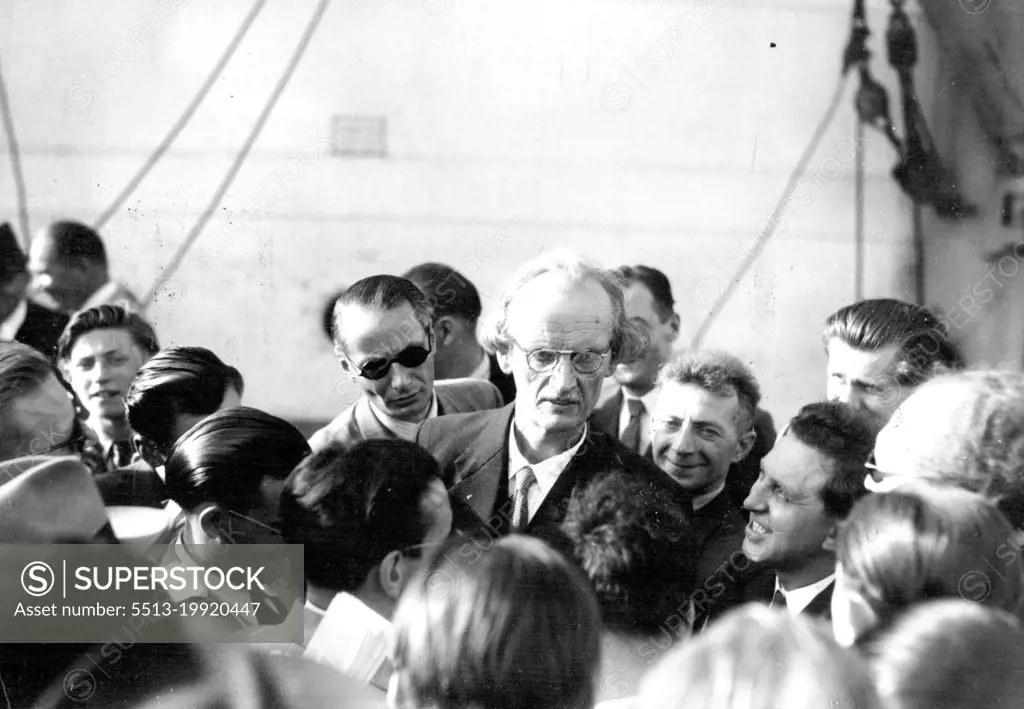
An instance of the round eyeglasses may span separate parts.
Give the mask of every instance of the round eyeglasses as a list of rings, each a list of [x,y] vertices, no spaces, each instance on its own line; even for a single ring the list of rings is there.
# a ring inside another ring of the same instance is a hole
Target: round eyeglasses
[[[565,350],[559,350],[548,348],[536,348],[529,351],[512,338],[512,343],[525,353],[528,366],[536,373],[547,373],[553,371],[564,355],[569,357],[573,367],[577,374],[584,375],[594,375],[600,372],[611,349],[611,345],[602,352]]]

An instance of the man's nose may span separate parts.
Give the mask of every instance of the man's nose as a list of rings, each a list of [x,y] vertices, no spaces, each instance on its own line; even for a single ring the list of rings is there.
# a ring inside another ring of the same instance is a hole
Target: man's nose
[[[390,380],[392,387],[396,388],[400,388],[405,385],[415,381],[414,371],[418,368],[409,368],[397,363],[393,363],[391,367]]]
[[[553,383],[559,391],[567,391],[575,389],[577,384],[578,375],[571,360],[571,355],[561,355],[551,374],[551,379]]]
[[[764,509],[765,505],[765,501],[763,491],[763,486],[760,481],[755,481],[747,497],[743,503],[743,507],[749,511],[760,511]]]

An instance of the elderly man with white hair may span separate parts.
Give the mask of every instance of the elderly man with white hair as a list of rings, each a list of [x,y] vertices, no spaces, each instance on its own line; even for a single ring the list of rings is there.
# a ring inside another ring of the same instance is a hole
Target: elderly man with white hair
[[[591,265],[572,252],[557,249],[522,265],[503,293],[496,320],[485,334],[485,346],[496,353],[502,370],[513,375],[517,391],[515,401],[501,409],[429,419],[422,424],[416,441],[438,458],[453,501],[463,502],[499,536],[517,531],[541,536],[558,528],[565,516],[569,499],[603,471],[619,470],[653,480],[689,514],[692,510],[692,495],[649,461],[588,424],[604,380],[618,363],[638,358],[643,352],[643,332],[627,318],[621,286],[610,271]]]

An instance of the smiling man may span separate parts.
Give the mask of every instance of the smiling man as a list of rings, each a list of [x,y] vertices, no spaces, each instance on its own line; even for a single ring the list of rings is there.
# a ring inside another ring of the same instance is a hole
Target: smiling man
[[[960,356],[945,327],[932,313],[921,307],[893,299],[875,299],[860,301],[840,309],[827,319],[824,338],[827,357],[827,399],[845,403],[866,416],[876,431],[880,431],[898,407],[922,383],[935,376],[961,367]]]
[[[377,275],[359,281],[346,290],[337,300],[334,311],[334,333],[335,351],[342,369],[362,390],[360,399],[310,438],[309,445],[315,451],[325,448],[329,442],[336,441],[347,447],[364,440],[383,439],[413,440],[419,425],[425,420],[448,414],[477,411],[499,407],[504,403],[499,392],[489,381],[469,378],[434,381],[433,311],[424,294],[409,280],[389,275]]]
[[[140,367],[160,349],[153,328],[138,315],[119,306],[102,305],[76,314],[62,334],[58,346],[58,358],[67,378],[89,415],[87,421],[89,427],[99,440],[107,470],[112,471],[128,466],[134,459],[133,433],[128,422],[124,399]]]
[[[700,552],[698,567],[697,588],[707,590],[713,597],[715,614],[739,599],[735,572],[750,566],[746,560],[734,556],[743,542],[746,520],[733,503],[726,487],[730,467],[744,459],[752,450],[756,437],[753,423],[761,392],[752,374],[740,360],[724,352],[698,351],[683,354],[667,364],[659,375],[661,393],[652,416],[653,455],[656,464],[694,497],[694,526],[699,536]],[[710,612],[711,608],[697,608],[698,613]]]
[[[417,441],[438,459],[452,499],[468,505],[498,536],[516,531],[542,535],[562,524],[570,497],[581,492],[597,473],[613,469],[650,477],[689,513],[692,508],[691,495],[645,459],[587,424],[605,378],[619,362],[632,361],[643,353],[643,333],[626,315],[621,286],[611,273],[587,263],[572,252],[557,249],[522,265],[503,292],[498,316],[484,339],[488,348],[496,352],[503,371],[513,374],[517,392],[515,402],[498,411],[440,418],[423,424]]]
[[[785,606],[793,616],[802,613],[825,617],[829,615],[835,576],[835,537],[838,525],[847,515],[856,501],[867,493],[864,486],[865,464],[874,446],[874,433],[867,421],[849,406],[836,402],[808,404],[795,416],[762,463],[762,472],[745,503],[745,508],[750,511],[750,521],[746,528],[743,550],[750,559],[766,569],[747,589],[748,600],[770,602],[774,606]]]

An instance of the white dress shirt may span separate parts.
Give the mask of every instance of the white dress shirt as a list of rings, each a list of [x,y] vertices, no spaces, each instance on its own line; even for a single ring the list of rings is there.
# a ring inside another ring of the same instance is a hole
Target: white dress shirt
[[[7,342],[14,342],[18,332],[24,323],[27,317],[27,302],[23,299],[10,315],[0,324],[0,341]]]
[[[370,409],[382,426],[391,432],[400,439],[410,442],[414,442],[420,422],[412,423],[399,420],[393,417],[379,409],[370,401]],[[439,408],[436,392],[432,393],[432,402],[430,410],[424,420],[437,417]]]
[[[514,500],[518,473],[523,467],[528,466],[532,469],[537,482],[528,493],[528,506],[529,517],[531,521],[555,483],[582,445],[588,433],[588,425],[584,426],[583,434],[571,448],[537,463],[529,463],[520,450],[515,435],[515,424],[510,427],[508,450],[509,450],[509,469],[508,492],[510,499]]]
[[[786,600],[787,609],[792,617],[799,615],[814,599],[817,595],[826,589],[835,579],[837,574],[833,573],[814,584],[791,590],[783,589],[777,575],[775,587],[776,592],[781,590]]]
[[[660,390],[656,387],[642,397],[632,397],[624,389],[622,390],[623,398],[620,410],[618,436],[620,441],[630,421],[630,414],[628,402],[631,399],[639,399],[643,404],[645,409],[639,421],[639,449],[637,453],[644,454],[651,443],[651,420],[650,415],[657,402],[658,394]]]

